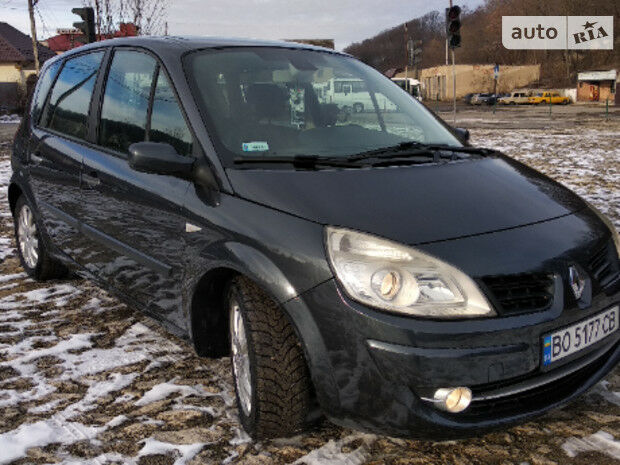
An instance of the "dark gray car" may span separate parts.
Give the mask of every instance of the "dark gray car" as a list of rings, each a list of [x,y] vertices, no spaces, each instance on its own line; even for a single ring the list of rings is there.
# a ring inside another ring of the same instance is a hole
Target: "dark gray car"
[[[22,266],[35,279],[60,278],[70,270],[93,280],[163,322],[175,333],[192,341],[199,356],[231,356],[240,418],[244,427],[255,439],[284,435],[300,430],[318,407],[337,424],[393,434],[434,438],[467,436],[528,419],[573,399],[606,375],[618,362],[620,282],[619,240],[613,226],[579,197],[536,171],[494,151],[468,146],[465,131],[453,130],[390,80],[351,57],[329,50],[287,43],[167,37],[112,40],[81,47],[45,63],[30,109],[15,138],[9,198]],[[363,112],[346,112],[347,99],[368,102]]]

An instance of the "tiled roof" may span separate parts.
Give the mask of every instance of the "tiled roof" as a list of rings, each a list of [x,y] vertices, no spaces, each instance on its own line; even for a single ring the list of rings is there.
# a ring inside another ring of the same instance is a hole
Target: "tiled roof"
[[[0,62],[30,62],[34,61],[31,37],[23,33],[7,23],[0,21]],[[56,55],[53,51],[38,43],[39,59],[41,63]]]

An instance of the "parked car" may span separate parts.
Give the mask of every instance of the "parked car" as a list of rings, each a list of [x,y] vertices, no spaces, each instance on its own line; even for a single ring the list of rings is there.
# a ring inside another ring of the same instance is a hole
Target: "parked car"
[[[29,112],[23,119],[14,142],[8,199],[14,220],[18,254],[24,269],[34,280],[58,279],[70,270],[94,280],[192,342],[199,356],[230,356],[240,422],[253,439],[290,435],[303,428],[317,405],[335,423],[388,434],[433,439],[468,436],[523,421],[571,401],[596,384],[614,368],[619,360],[620,240],[611,223],[577,195],[533,169],[495,151],[469,146],[466,130],[453,129],[375,70],[340,52],[298,44],[207,38],[120,38],[82,46],[45,62]],[[320,103],[315,90],[334,76],[363,80],[364,87],[384,96],[398,112],[375,107],[357,121],[338,124],[335,103]]]
[[[489,105],[493,105],[496,101],[497,98],[495,94],[489,93],[480,93],[482,94],[477,94],[472,98],[471,103],[474,105],[480,105],[484,104]]]
[[[527,93],[523,92],[513,92],[498,99],[498,103],[505,105],[514,105],[529,104],[529,98]]]
[[[463,99],[464,103],[468,104],[472,104],[472,98],[478,94],[473,93],[469,93],[465,95]]]
[[[570,99],[568,97],[562,96],[557,92],[541,92],[529,97],[529,103],[532,104],[537,105],[542,103],[561,104],[565,105],[570,103]]]

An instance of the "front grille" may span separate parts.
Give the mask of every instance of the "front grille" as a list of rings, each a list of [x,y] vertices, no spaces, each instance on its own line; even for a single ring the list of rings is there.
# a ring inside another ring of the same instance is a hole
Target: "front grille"
[[[499,312],[504,315],[512,315],[543,311],[549,308],[553,302],[554,279],[552,274],[542,273],[522,273],[524,274],[489,276],[482,279],[492,300]]]
[[[592,277],[599,283],[602,288],[605,288],[620,277],[620,268],[618,264],[618,260],[615,259],[615,247],[612,247],[609,243],[593,255],[589,262],[589,268],[592,274]]]
[[[616,343],[611,349],[584,367],[556,380],[529,390],[499,398],[472,402],[468,409],[458,415],[459,419],[472,420],[520,414],[538,410],[547,407],[553,400],[560,401],[571,396],[597,372],[603,367],[617,346]],[[485,385],[472,388],[474,396],[488,390],[491,385]]]

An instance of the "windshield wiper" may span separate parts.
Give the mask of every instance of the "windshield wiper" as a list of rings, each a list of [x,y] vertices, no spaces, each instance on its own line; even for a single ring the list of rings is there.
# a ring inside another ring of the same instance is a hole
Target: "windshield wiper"
[[[442,151],[454,153],[458,152],[472,154],[487,155],[494,152],[488,149],[466,146],[455,146],[439,144],[426,144],[414,141],[408,141],[394,145],[363,152],[349,156],[346,160],[353,161],[357,161],[374,158],[385,159],[422,156],[426,156],[433,157],[437,162],[442,158],[447,158],[446,156],[441,154]],[[454,158],[451,154],[450,158]]]
[[[234,165],[240,165],[263,164],[290,164],[299,169],[314,169],[320,166],[339,167],[343,168],[354,167],[358,167],[360,164],[342,157],[327,157],[315,155],[297,155],[293,156],[284,156],[252,157],[238,157],[234,158]]]

